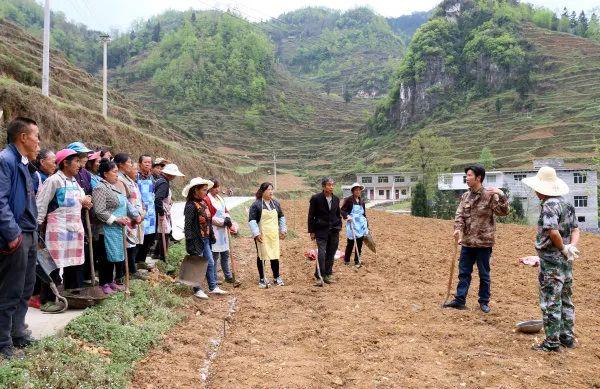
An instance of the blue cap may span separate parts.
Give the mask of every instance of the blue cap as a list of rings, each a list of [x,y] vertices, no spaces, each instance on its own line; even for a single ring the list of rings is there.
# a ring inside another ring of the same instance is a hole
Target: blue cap
[[[73,142],[67,146],[67,149],[70,149],[75,151],[78,153],[89,153],[93,151],[93,150],[88,149],[82,142]]]

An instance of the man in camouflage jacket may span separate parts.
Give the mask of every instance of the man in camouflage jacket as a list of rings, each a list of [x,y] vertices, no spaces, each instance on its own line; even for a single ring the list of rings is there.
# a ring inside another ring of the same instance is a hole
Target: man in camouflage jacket
[[[574,305],[572,300],[573,266],[573,260],[577,258],[579,253],[576,247],[580,235],[574,207],[561,196],[569,192],[568,186],[556,176],[555,170],[549,167],[542,167],[536,176],[523,179],[523,183],[531,187],[541,201],[541,209],[537,229],[535,245],[540,261],[540,271],[539,275],[540,289],[540,307],[542,311],[546,339],[541,343],[533,348],[542,351],[559,351],[561,345],[570,348],[575,348],[574,328]]]
[[[473,266],[476,262],[480,281],[479,290],[479,302],[481,310],[487,314],[490,310],[489,305],[491,280],[490,275],[490,259],[494,243],[495,227],[495,216],[506,216],[509,211],[509,201],[503,191],[497,188],[484,188],[482,183],[485,177],[485,170],[483,166],[476,164],[469,166],[465,169],[467,183],[469,190],[462,195],[455,217],[454,237],[457,243],[462,245],[459,262],[459,280],[454,300],[444,305],[444,307],[459,309],[465,309],[466,299],[471,280]]]

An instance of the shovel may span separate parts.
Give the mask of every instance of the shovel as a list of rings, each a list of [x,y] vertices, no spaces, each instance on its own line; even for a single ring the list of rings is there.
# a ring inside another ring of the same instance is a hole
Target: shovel
[[[362,266],[362,262],[360,256],[356,239],[356,235],[352,220],[349,220],[350,226],[352,233],[354,249],[355,253],[358,263],[358,267],[360,267]]]
[[[181,264],[178,278],[178,282],[185,285],[197,288],[202,288],[201,282],[206,276],[208,265],[208,261],[202,256],[186,255]]]
[[[122,226],[123,238],[124,259],[125,263],[125,286],[126,288],[125,293],[126,299],[130,294],[130,282],[129,265],[128,261],[127,244],[127,236],[126,226]]]
[[[452,283],[454,275],[455,265],[457,254],[458,245],[454,240],[453,243],[454,250],[453,251],[453,255],[451,259],[450,269],[450,273],[447,288],[446,296],[444,301],[442,304],[442,309],[446,303],[447,304],[451,294]]]
[[[241,283],[237,281],[236,277],[237,271],[237,265],[233,256],[232,249],[232,244],[231,235],[229,229],[230,228],[227,228],[227,232],[229,251],[229,256],[231,263],[231,268],[233,280],[233,284],[234,288],[238,287],[242,284]],[[264,269],[264,265],[263,263],[263,267]]]
[[[315,285],[316,286],[324,287],[324,281],[321,274],[319,261],[318,254],[318,245],[317,248],[317,257],[315,263],[316,261],[316,267],[317,273],[319,280]]]
[[[38,236],[39,240],[42,244],[43,248],[37,250],[36,261],[36,274],[40,279],[43,282],[47,283],[57,299],[64,303],[64,307],[61,311],[47,313],[61,313],[67,310],[69,306],[67,299],[60,294],[56,285],[51,276],[52,272],[58,269],[53,259],[47,249],[43,240]]]

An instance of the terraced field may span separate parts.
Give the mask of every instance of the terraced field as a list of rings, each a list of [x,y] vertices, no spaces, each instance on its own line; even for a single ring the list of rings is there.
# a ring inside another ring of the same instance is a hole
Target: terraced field
[[[511,91],[477,101],[466,107],[452,119],[431,121],[426,127],[434,128],[440,135],[450,138],[453,144],[455,165],[478,159],[481,149],[485,145],[491,148],[499,166],[529,166],[532,159],[542,157],[562,157],[569,162],[588,162],[600,137],[600,44],[571,35],[544,30],[527,24],[523,29],[525,38],[533,44],[539,60],[534,73],[535,89],[530,95],[533,105],[531,110],[522,112],[513,110],[513,103],[518,98],[516,92]],[[381,157],[393,155],[401,161],[401,152],[412,133],[399,133],[388,143],[389,138],[377,141],[373,147],[363,153],[375,153]],[[496,113],[495,104],[497,96],[502,100],[501,112]]]

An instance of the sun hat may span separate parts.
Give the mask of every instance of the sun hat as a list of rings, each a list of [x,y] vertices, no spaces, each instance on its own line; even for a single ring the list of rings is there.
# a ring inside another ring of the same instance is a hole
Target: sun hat
[[[522,179],[523,183],[539,193],[548,196],[561,196],[567,194],[569,191],[569,187],[563,180],[558,177],[554,168],[543,165],[534,177],[527,177]]]
[[[162,173],[165,174],[173,176],[183,177],[186,176],[182,173],[180,171],[176,164],[168,164],[163,168]]]
[[[88,156],[88,160],[95,160],[99,158],[100,158],[101,151],[97,151],[97,152],[92,153]]]
[[[158,165],[162,165],[163,166],[167,165],[168,161],[166,159],[159,157],[154,160],[152,165],[153,167]]]
[[[78,154],[77,152],[71,149],[67,148],[59,151],[56,153],[56,164],[58,165],[64,160],[68,157],[72,155]]]
[[[363,189],[364,191],[365,187],[363,185],[357,182],[356,182],[354,183],[353,183],[351,187],[351,192],[354,188],[359,187],[360,187],[362,191]]]
[[[67,146],[67,149],[69,149],[73,150],[77,153],[89,153],[93,151],[88,148],[81,142],[73,142]]]
[[[186,185],[182,191],[182,195],[183,197],[187,197],[189,192],[193,187],[201,185],[208,185],[208,189],[212,188],[214,184],[212,181],[205,179],[201,177],[195,177]]]

